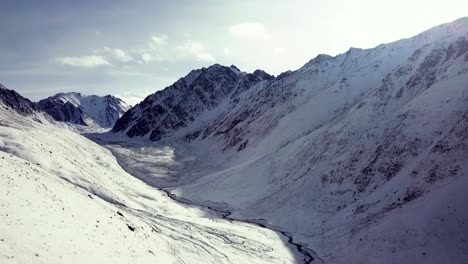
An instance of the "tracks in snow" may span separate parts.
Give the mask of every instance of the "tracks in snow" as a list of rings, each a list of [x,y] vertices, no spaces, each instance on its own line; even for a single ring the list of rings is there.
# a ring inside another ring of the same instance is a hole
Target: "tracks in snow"
[[[239,219],[231,217],[232,212],[225,210],[220,209],[209,205],[197,203],[193,201],[180,197],[178,197],[163,187],[160,187],[152,185],[153,187],[157,188],[165,193],[171,199],[179,203],[185,204],[191,206],[195,206],[207,210],[211,213],[223,219],[234,222],[245,223],[255,225],[262,228],[268,229],[280,234],[284,237],[287,238],[287,242],[302,256],[302,261],[304,264],[319,263],[321,264],[324,263],[322,259],[320,259],[314,251],[306,247],[306,245],[294,241],[294,237],[287,232],[280,229],[269,224],[263,219]],[[115,157],[120,166],[130,174],[133,175],[130,171],[126,170],[126,166],[121,161],[111,148],[108,148]],[[94,141],[107,148],[105,144],[101,144],[106,142],[98,138],[94,138]]]
[[[306,247],[302,244],[294,241],[294,239],[292,235],[286,232],[272,226],[268,224],[262,219],[257,220],[251,219],[240,219],[229,217],[232,213],[228,211],[215,208],[211,206],[196,203],[187,199],[178,197],[174,194],[167,190],[162,188],[158,189],[166,193],[168,197],[177,202],[191,206],[195,206],[210,210],[210,211],[215,213],[222,218],[230,221],[244,223],[252,224],[262,228],[268,229],[276,232],[287,238],[289,244],[293,246],[302,256],[303,264],[320,263],[324,263],[317,255],[314,251]]]

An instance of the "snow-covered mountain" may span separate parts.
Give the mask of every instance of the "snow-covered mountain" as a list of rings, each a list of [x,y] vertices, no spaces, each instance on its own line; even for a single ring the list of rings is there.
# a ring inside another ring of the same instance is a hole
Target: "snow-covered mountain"
[[[221,103],[229,99],[235,104],[239,102],[239,98],[235,97],[255,86],[264,83],[274,78],[263,71],[256,71],[252,74],[248,74],[240,71],[235,66],[227,67],[216,64],[210,67],[192,71],[186,76],[180,79],[171,86],[148,97],[136,106],[132,108],[122,116],[115,125],[113,129],[114,132],[125,131],[127,135],[131,137],[138,136],[147,136],[156,141],[179,129],[187,126],[199,118],[202,114],[218,108]]]
[[[156,177],[163,168],[147,169],[139,177],[153,184],[171,186],[174,193],[192,201],[233,211],[233,216],[244,219],[259,219],[293,234],[316,252],[325,263],[463,263],[468,261],[468,212],[464,209],[468,199],[465,193],[468,183],[468,17],[435,27],[414,37],[367,49],[353,48],[337,56],[319,55],[298,70],[284,73],[274,78],[260,71],[252,74],[243,73],[236,68],[217,65],[194,71],[167,88],[148,97],[118,120],[112,131],[117,136],[148,139],[173,148],[173,159],[181,165],[170,169],[176,170],[194,159],[183,159],[183,153],[191,152],[207,164],[203,171],[170,177]],[[150,153],[147,147],[129,150],[127,167],[135,167],[139,155]],[[155,179],[148,179],[148,175],[155,175]]]
[[[87,134],[94,142],[54,121],[35,104],[13,91],[0,86],[0,228],[0,263],[73,263],[87,261],[104,263],[468,263],[468,195],[468,17],[430,29],[416,36],[366,50],[353,48],[337,56],[319,55],[296,71],[289,71],[274,77],[262,71],[246,73],[233,66],[216,65],[191,72],[164,90],[153,94],[124,114],[109,133]],[[55,111],[51,115],[60,120],[94,125],[91,117],[102,116],[86,113],[85,107],[97,113],[102,101],[82,100],[83,95],[69,94],[45,104]]]
[[[42,100],[37,103],[38,108],[46,112],[58,121],[68,122],[74,124],[87,126],[111,127],[115,124],[116,120],[122,116],[124,112],[130,108],[125,102],[118,98],[110,95],[105,96],[87,95],[83,95],[80,93],[71,92],[69,93],[60,93]]]

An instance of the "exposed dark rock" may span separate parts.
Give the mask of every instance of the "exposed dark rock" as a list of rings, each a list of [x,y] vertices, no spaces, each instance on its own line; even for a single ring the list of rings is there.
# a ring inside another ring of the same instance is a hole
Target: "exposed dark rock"
[[[16,92],[12,90],[7,89],[6,87],[0,84],[0,102],[1,102],[7,107],[23,115],[29,115],[33,113],[35,111],[37,111],[37,109],[33,102],[32,102],[26,98],[25,98]]]
[[[86,96],[79,93],[60,93],[42,100],[36,103],[37,108],[42,110],[50,115],[54,120],[74,124],[86,126],[91,124],[96,124],[102,127],[109,127],[113,126],[117,119],[127,110],[128,106],[120,99],[110,95],[104,96],[102,97],[93,95],[89,96]],[[74,101],[80,101],[78,103]]]
[[[239,145],[238,149],[237,150],[238,152],[246,148],[249,141],[247,140],[245,141]]]
[[[135,227],[131,226],[132,225],[127,224],[128,229],[133,232],[135,231]]]
[[[64,102],[59,99],[53,98],[50,98],[39,101],[37,104],[38,108],[46,112],[55,120],[65,122],[69,122],[74,124],[83,125],[83,126],[87,125],[83,118],[84,117],[84,113],[82,109],[75,106],[69,102]]]
[[[161,91],[149,96],[142,102],[131,109],[118,120],[112,130],[114,132],[120,132],[125,131],[129,137],[142,136],[150,134],[150,139],[154,141],[158,141],[166,137],[173,131],[186,127],[190,124],[199,116],[203,113],[211,110],[218,106],[225,98],[233,98],[250,88],[258,82],[272,80],[272,76],[259,69],[252,74],[243,73],[234,66],[227,67],[216,64],[200,70],[193,71],[185,77],[180,79],[174,84]],[[201,133],[190,132],[186,140],[195,140]]]

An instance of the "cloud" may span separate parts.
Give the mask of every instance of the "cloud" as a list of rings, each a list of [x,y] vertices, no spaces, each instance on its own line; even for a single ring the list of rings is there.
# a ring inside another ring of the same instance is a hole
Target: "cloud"
[[[123,63],[127,63],[133,61],[133,57],[125,52],[125,51],[119,48],[110,48],[106,46],[101,50],[99,50],[95,51],[95,52],[104,56],[109,60]]]
[[[167,62],[181,60],[193,60],[205,62],[214,62],[216,59],[201,42],[194,41],[190,40],[186,41],[180,45],[169,45],[169,36],[162,34],[152,36],[144,45],[126,49],[118,48],[112,48],[105,45],[103,48],[91,50],[91,55],[87,55],[76,57],[64,57],[56,58],[56,62],[66,65],[77,67],[85,67],[89,68],[103,66],[113,66],[118,67],[139,64],[147,64],[155,62]]]
[[[147,63],[152,61],[153,60],[153,56],[151,54],[147,53],[143,53],[142,55],[141,53],[142,60]]]
[[[159,34],[161,35],[156,35],[152,37],[151,36],[152,43],[158,46],[166,46],[168,43],[168,36],[164,34]]]
[[[163,56],[161,53],[149,51],[150,52],[144,52],[140,54],[140,55],[142,62],[146,63],[155,62],[161,62],[169,60],[168,58]]]
[[[230,34],[236,37],[242,38],[259,39],[267,39],[269,38],[269,34],[267,30],[263,24],[256,22],[244,22],[246,23],[241,23],[233,25],[230,28]]]
[[[188,41],[182,45],[176,48],[178,52],[179,57],[186,58],[190,58],[194,59],[198,61],[209,62],[214,62],[216,61],[215,57],[208,52],[206,47],[201,43],[196,41],[190,41],[192,40]]]
[[[141,59],[140,63],[161,62],[169,60],[170,47],[168,46],[169,42],[168,36],[164,34],[158,34],[151,37],[149,43],[147,43],[145,47],[141,47],[133,50],[134,53]]]
[[[102,56],[96,55],[87,55],[89,56],[68,57],[62,57],[56,58],[56,62],[66,65],[76,67],[89,68],[93,68],[103,66],[111,66],[113,65]]]

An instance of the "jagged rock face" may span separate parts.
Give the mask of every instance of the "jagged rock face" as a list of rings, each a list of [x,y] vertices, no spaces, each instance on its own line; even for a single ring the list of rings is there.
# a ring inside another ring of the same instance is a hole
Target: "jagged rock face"
[[[74,124],[86,126],[87,124],[84,119],[85,115],[82,109],[67,101],[63,101],[59,98],[50,97],[42,100],[37,103],[37,107],[50,115],[54,120],[64,122],[68,122]]]
[[[10,108],[15,111],[23,115],[28,115],[33,113],[36,109],[35,105],[29,100],[23,97],[16,92],[12,90],[7,89],[7,88],[0,84],[0,101],[3,103],[4,107]]]
[[[258,71],[253,74],[246,74],[241,72],[233,66],[229,67],[218,65],[213,65],[211,67],[193,71],[185,77],[180,79],[173,85],[161,91],[149,96],[142,102],[131,109],[118,120],[112,131],[117,132],[125,131],[129,137],[142,136],[148,135],[151,140],[157,141],[166,136],[171,132],[188,126],[192,123],[201,115],[218,107],[222,101],[231,95],[232,98],[253,86],[261,81],[271,79],[271,76],[262,71]]]
[[[37,107],[50,114],[55,120],[80,125],[89,126],[112,127],[118,118],[120,118],[129,107],[127,104],[120,99],[110,95],[102,97],[93,95],[89,96],[85,96],[79,93],[61,93],[42,100],[37,103]]]
[[[93,96],[90,104],[97,105],[103,105],[106,107],[97,111],[87,111],[89,116],[99,124],[103,127],[112,127],[115,123],[130,107],[124,101],[119,98],[109,95],[102,97],[97,96]]]

